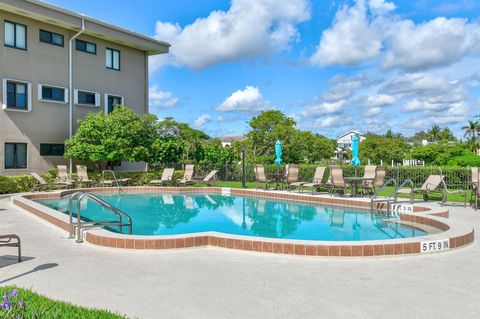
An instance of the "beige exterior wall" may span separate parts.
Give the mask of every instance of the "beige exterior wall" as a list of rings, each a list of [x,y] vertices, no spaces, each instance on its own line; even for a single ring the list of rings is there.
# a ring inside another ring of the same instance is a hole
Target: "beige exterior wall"
[[[34,172],[43,172],[61,163],[66,164],[68,160],[57,156],[40,156],[40,143],[57,143],[62,144],[69,134],[69,104],[41,102],[38,98],[38,83],[68,88],[68,40],[76,32],[0,10],[0,79],[7,78],[31,82],[31,112],[24,112],[0,109],[0,175],[13,175]],[[105,112],[105,94],[124,96],[124,103],[138,113],[144,113],[148,111],[146,90],[148,85],[147,56],[144,51],[131,48],[87,35],[80,35],[78,39],[95,43],[97,47],[97,55],[76,51],[73,45],[74,69],[74,89],[97,92],[101,94],[100,107],[94,107],[74,105],[74,122],[83,117],[89,112]],[[27,51],[4,47],[4,20],[20,23],[27,26]],[[4,146],[6,142],[27,143],[27,169],[5,169],[4,160]],[[64,46],[60,47],[40,42],[38,37],[40,29],[64,35]],[[105,52],[107,47],[120,50],[120,71],[106,69]],[[0,105],[7,104],[3,100],[3,87],[0,86]]]

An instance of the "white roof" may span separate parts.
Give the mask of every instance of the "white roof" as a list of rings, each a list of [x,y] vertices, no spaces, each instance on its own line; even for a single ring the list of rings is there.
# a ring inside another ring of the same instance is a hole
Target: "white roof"
[[[361,132],[353,130],[349,131],[343,134],[338,136],[336,139],[341,139],[341,138],[351,134],[357,134],[361,136],[363,136],[363,134]]]

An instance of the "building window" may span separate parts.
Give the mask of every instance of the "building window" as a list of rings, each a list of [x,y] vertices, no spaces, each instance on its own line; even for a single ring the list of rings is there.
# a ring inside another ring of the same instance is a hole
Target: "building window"
[[[77,39],[76,42],[76,50],[84,52],[91,54],[96,54],[96,44],[89,42]]]
[[[40,42],[46,43],[54,45],[63,47],[64,45],[64,36],[60,34],[55,33],[43,30],[40,30]]]
[[[26,37],[27,27],[24,25],[7,21],[4,21],[4,32],[5,30],[4,38],[4,42],[5,46],[19,49],[26,50]]]
[[[75,104],[85,105],[90,106],[100,106],[100,94],[96,92],[92,92],[79,90],[75,90]]]
[[[27,169],[27,143],[5,143],[5,169]]]
[[[106,108],[106,113],[108,114],[112,112],[116,106],[125,104],[124,103],[123,101],[123,97],[119,96],[112,95],[106,94],[105,104]]]
[[[40,144],[40,155],[43,156],[63,156],[64,154],[65,149],[64,144]]]
[[[107,48],[106,51],[106,66],[108,69],[119,70],[120,70],[120,51],[118,50]]]
[[[48,102],[67,103],[68,103],[68,91],[66,88],[41,84],[39,84],[38,87],[38,94],[39,100]]]
[[[31,109],[31,84],[28,82],[20,81],[9,79],[4,78],[2,82],[3,92],[3,101],[4,103],[3,108],[7,110],[11,110],[28,111]]]

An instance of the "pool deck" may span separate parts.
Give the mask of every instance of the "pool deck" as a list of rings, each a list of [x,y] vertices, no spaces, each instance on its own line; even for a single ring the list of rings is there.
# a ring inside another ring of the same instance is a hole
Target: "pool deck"
[[[0,284],[25,287],[53,298],[91,307],[97,307],[120,312],[133,318],[374,318],[472,318],[480,316],[480,246],[478,238],[471,245],[447,252],[407,256],[347,258],[276,255],[209,247],[160,251],[115,249],[87,244],[77,244],[61,229],[13,206],[6,197],[0,197],[0,234],[15,233],[22,237],[24,262],[15,264],[15,248],[0,248]],[[475,231],[480,231],[480,212],[458,206],[450,206],[450,219],[474,227]]]

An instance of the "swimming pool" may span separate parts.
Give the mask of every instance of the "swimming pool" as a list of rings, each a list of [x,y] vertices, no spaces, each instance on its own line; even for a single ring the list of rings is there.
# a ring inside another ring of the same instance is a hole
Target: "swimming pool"
[[[417,228],[395,222],[399,217],[375,213],[357,208],[332,207],[315,204],[303,203],[273,199],[264,199],[245,196],[225,196],[217,194],[181,194],[137,193],[135,194],[96,194],[101,198],[130,215],[133,220],[133,235],[178,235],[213,231],[235,235],[304,240],[341,241],[354,241],[396,239],[424,236],[426,232]],[[95,220],[104,220],[112,217],[111,213],[105,210],[94,202],[84,201],[82,205],[82,219]],[[37,201],[58,211],[68,213],[68,198],[59,198],[55,199],[41,199]]]

